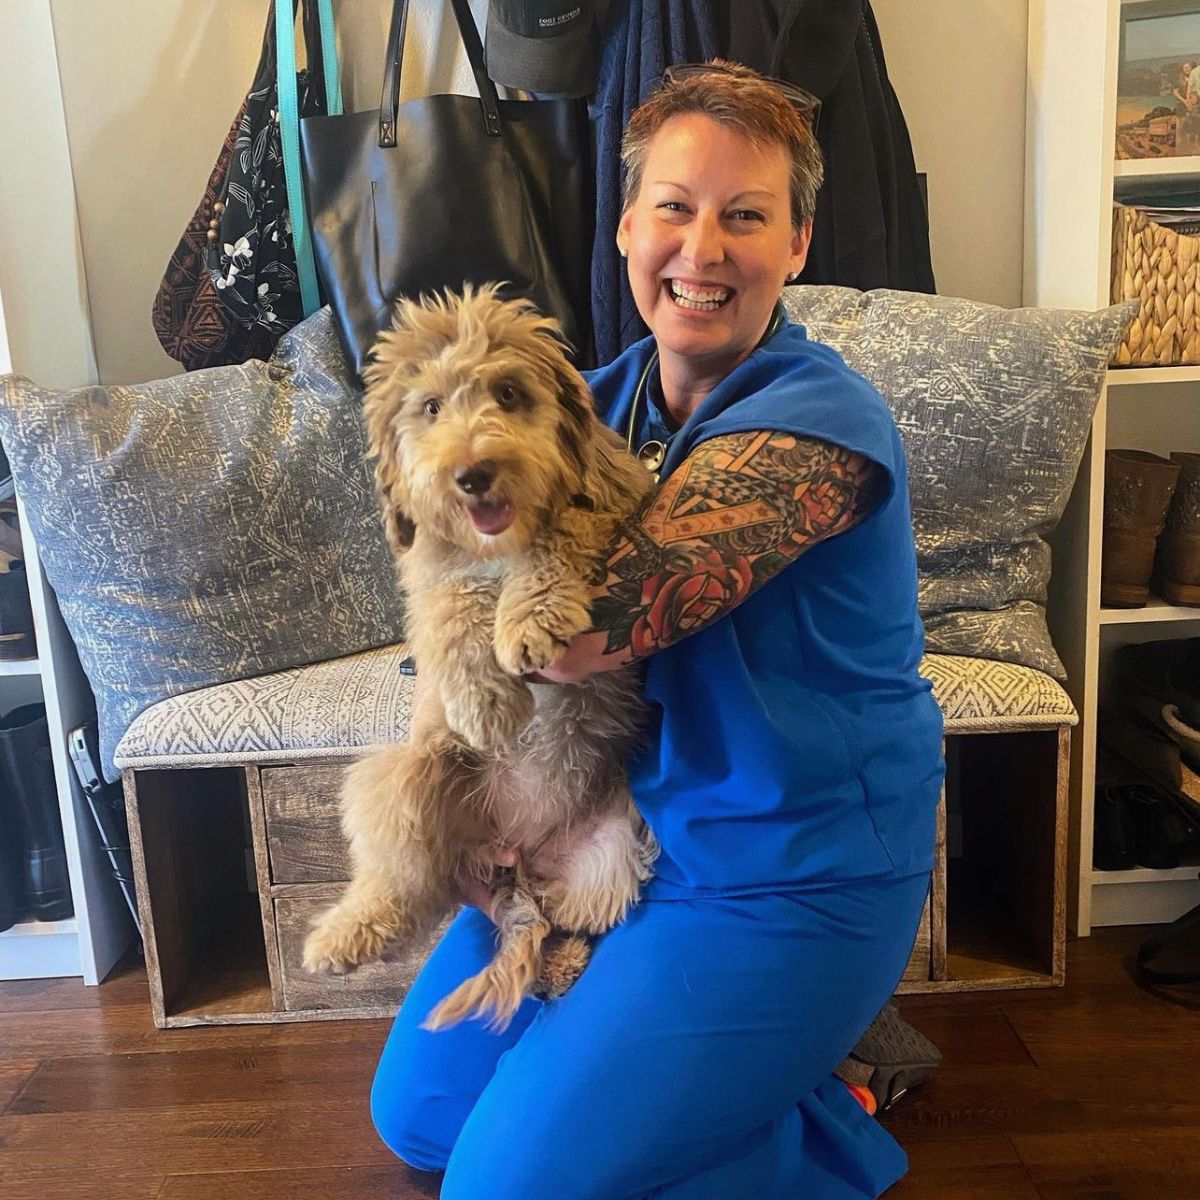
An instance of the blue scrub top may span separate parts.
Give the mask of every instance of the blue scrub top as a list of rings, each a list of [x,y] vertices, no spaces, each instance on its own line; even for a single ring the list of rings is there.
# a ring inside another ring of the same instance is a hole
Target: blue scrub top
[[[650,437],[668,442],[664,479],[704,440],[727,433],[770,429],[818,439],[861,453],[880,465],[890,479],[885,501],[855,529],[815,545],[722,619],[647,659],[645,691],[651,713],[646,742],[629,766],[633,796],[663,848],[647,895],[664,898],[828,887],[849,880],[900,877],[932,869],[936,811],[943,774],[941,713],[918,669],[924,635],[917,609],[917,574],[904,453],[894,421],[879,393],[828,347],[809,341],[802,326],[787,324],[711,391],[685,424],[672,436],[654,402],[643,401],[635,448]],[[623,435],[638,380],[655,347],[648,338],[587,377],[603,419]]]

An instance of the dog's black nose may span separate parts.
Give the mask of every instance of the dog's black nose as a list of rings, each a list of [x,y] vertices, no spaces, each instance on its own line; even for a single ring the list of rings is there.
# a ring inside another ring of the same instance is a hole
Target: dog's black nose
[[[495,465],[486,459],[456,473],[455,480],[460,489],[469,495],[483,495],[489,490],[495,478],[496,472]]]

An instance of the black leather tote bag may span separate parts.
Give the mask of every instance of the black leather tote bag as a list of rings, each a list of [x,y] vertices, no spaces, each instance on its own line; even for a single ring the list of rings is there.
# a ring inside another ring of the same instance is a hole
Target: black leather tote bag
[[[481,43],[467,0],[451,0],[480,96],[438,95],[398,102],[408,0],[394,0],[380,110],[340,116],[313,116],[300,122],[305,178],[317,268],[352,368],[360,375],[377,333],[389,324],[395,299],[473,283],[504,281],[560,321],[582,367],[592,362],[589,283],[594,207],[589,127],[583,102],[575,100],[501,101],[485,71]]]

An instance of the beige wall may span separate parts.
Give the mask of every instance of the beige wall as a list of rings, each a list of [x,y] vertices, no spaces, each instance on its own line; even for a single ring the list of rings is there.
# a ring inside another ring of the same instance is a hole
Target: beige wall
[[[76,350],[55,365],[52,380],[43,367],[63,305],[87,303],[101,381],[129,383],[179,370],[158,346],[149,323],[151,301],[166,262],[194,206],[256,63],[267,0],[0,0],[0,275],[15,352],[21,339],[41,342],[36,370],[51,382],[84,382],[89,368]],[[909,122],[919,169],[930,173],[934,263],[940,291],[1006,304],[1020,303],[1026,0],[873,0],[894,84]],[[377,104],[386,0],[337,0],[350,108]],[[442,5],[417,4],[405,69],[405,94],[415,94],[431,84],[468,87]],[[77,200],[82,272],[62,264],[74,254],[74,232],[66,216],[72,187]],[[16,281],[46,272],[56,283],[21,292]],[[41,169],[47,146],[59,146],[54,172]],[[66,139],[53,128],[57,105],[66,116]],[[56,43],[61,99],[51,57]],[[36,24],[42,39],[25,37]]]
[[[1021,302],[1028,0],[871,0],[881,32],[889,72],[910,129],[918,170],[928,173],[933,263],[939,292],[1013,307]]]
[[[160,376],[179,369],[159,348],[148,321],[153,295],[175,242],[195,207],[252,69],[261,35],[261,5],[243,0],[124,0],[100,4],[92,0],[51,0],[97,358],[102,382],[127,382]]]
[[[81,242],[76,219],[75,190],[65,129],[58,67],[48,0],[0,1],[0,291],[4,295],[7,336],[13,369],[54,387],[92,382],[96,379]]]

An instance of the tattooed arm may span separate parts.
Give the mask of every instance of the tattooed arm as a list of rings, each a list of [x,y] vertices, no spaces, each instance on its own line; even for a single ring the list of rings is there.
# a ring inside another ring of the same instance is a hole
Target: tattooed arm
[[[553,682],[575,682],[595,672],[619,667],[677,642],[725,615],[811,546],[855,526],[879,504],[886,484],[883,470],[863,456],[828,443],[779,432],[765,431],[723,435],[703,442],[661,488],[637,522],[628,525],[607,556],[605,579],[593,589],[593,631],[574,638],[566,653],[541,677]]]

